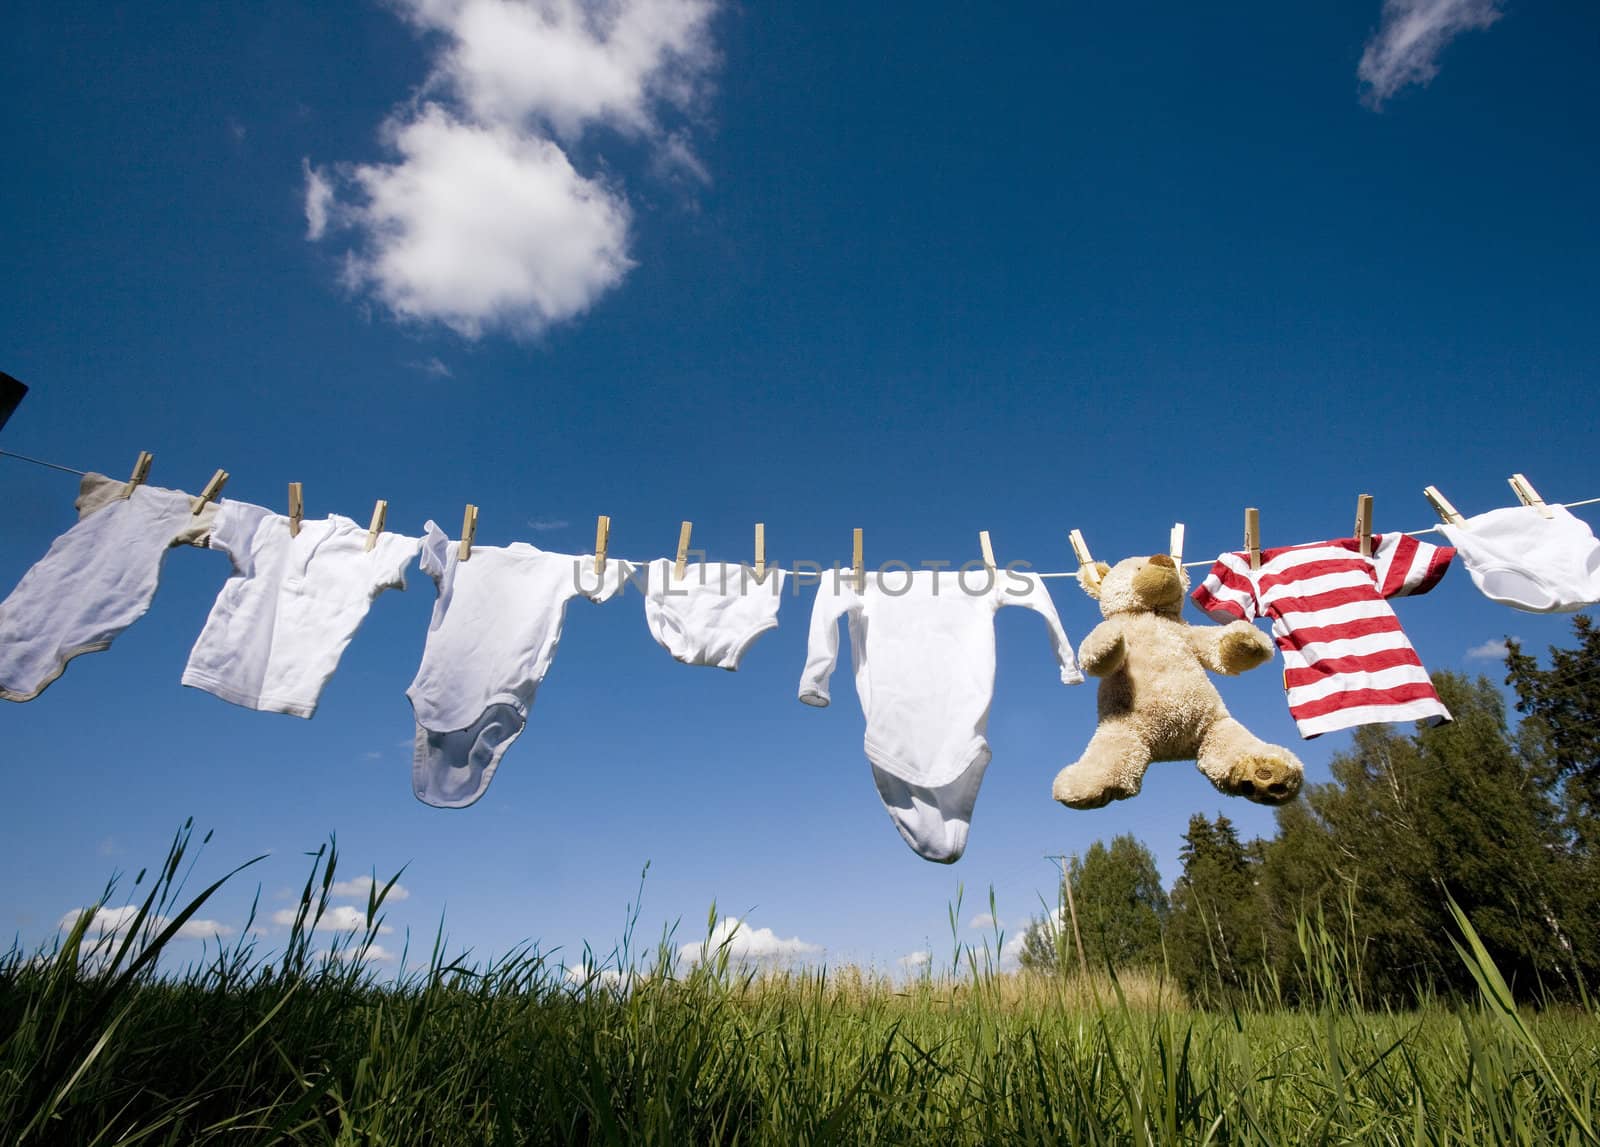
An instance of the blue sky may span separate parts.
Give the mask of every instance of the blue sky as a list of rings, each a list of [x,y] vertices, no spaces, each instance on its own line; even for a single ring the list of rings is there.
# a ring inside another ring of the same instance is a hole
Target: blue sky
[[[1162,548],[1173,520],[1187,522],[1190,558],[1237,546],[1244,506],[1259,506],[1268,546],[1348,534],[1358,493],[1374,494],[1379,531],[1431,523],[1420,487],[1434,482],[1469,514],[1509,502],[1505,476],[1520,469],[1553,501],[1600,495],[1592,432],[1600,414],[1594,50],[1600,16],[1590,5],[1451,0],[1227,6],[923,6],[915,19],[867,4],[729,5],[706,0],[617,0],[601,17],[555,1],[417,0],[335,6],[92,5],[58,1],[14,10],[0,58],[14,94],[0,120],[9,168],[0,190],[0,367],[33,386],[0,447],[120,475],[148,448],[156,483],[194,489],[225,466],[231,496],[281,507],[287,481],[303,481],[308,512],[365,517],[382,496],[392,530],[458,529],[464,502],[481,505],[479,542],[587,552],[598,513],[612,516],[612,552],[639,560],[671,554],[683,518],[714,558],[745,559],[758,520],[774,560],[848,561],[851,528],[865,528],[868,561],[970,560],[986,528],[1001,559],[1066,570],[1074,526],[1108,559]],[[350,874],[406,870],[386,948],[444,923],[456,947],[611,946],[646,861],[643,932],[679,917],[693,940],[711,905],[838,960],[894,966],[908,952],[949,950],[947,906],[965,885],[962,937],[992,885],[1008,932],[1053,895],[1052,854],[1131,830],[1153,847],[1170,882],[1188,816],[1225,811],[1250,834],[1271,832],[1271,812],[1218,795],[1188,764],[1155,766],[1139,799],[1083,814],[1052,803],[1049,782],[1093,731],[1093,687],[1061,687],[1037,616],[1002,611],[990,765],[965,859],[951,869],[918,860],[899,839],[873,792],[848,671],[823,712],[797,703],[810,594],[790,600],[736,675],[678,665],[648,637],[638,596],[572,608],[556,665],[485,799],[465,812],[434,811],[409,794],[407,700],[434,596],[425,576],[378,600],[311,722],[247,712],[177,683],[227,565],[219,553],[173,553],[152,612],[104,654],[79,659],[40,700],[0,711],[7,785],[0,927],[35,945],[113,873],[153,862],[185,816],[216,832],[200,872],[272,851],[204,914],[237,927],[259,878],[269,917],[319,841],[336,831]],[[1509,633],[1540,647],[1565,638],[1566,620],[1518,614],[1480,598],[1461,569],[1398,611],[1429,668],[1498,672],[1472,651]],[[0,585],[9,587],[71,521],[72,478],[0,458]],[[1349,735],[1298,742],[1273,667],[1220,685],[1233,711],[1263,737],[1293,746],[1317,780]],[[1052,590],[1075,643],[1099,615],[1070,581]]]

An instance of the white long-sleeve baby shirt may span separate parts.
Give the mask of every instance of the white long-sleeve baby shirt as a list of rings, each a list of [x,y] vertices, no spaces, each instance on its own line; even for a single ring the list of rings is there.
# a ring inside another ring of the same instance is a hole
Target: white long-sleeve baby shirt
[[[46,555],[28,570],[0,607],[0,699],[22,702],[35,698],[62,673],[72,657],[108,649],[115,637],[147,612],[158,585],[162,565],[170,547],[198,541],[210,527],[215,506],[208,504],[196,515],[190,496],[180,491],[140,484],[124,499],[125,484],[93,472],[82,478],[78,503],[81,519],[53,543]]]
[[[535,695],[552,662],[561,635],[567,603],[576,596],[602,603],[620,591],[634,571],[629,562],[608,558],[603,575],[596,573],[594,555],[576,556],[547,552],[522,542],[503,547],[474,546],[468,561],[460,561],[456,545],[431,520],[425,527],[420,563],[439,591],[418,673],[407,691],[417,721],[412,784],[419,801],[439,807],[465,807],[485,792],[505,751],[520,736]]]
[[[309,718],[315,713],[322,690],[376,597],[388,588],[405,588],[404,572],[418,554],[419,539],[381,532],[370,552],[366,547],[368,528],[340,515],[302,522],[298,535],[291,534],[289,518],[257,505],[227,499],[218,510],[210,545],[228,554],[235,570],[220,592],[189,657],[181,682],[246,708]]]
[[[865,749],[881,796],[905,841],[924,858],[948,863],[960,857],[982,775],[991,756],[986,734],[996,663],[993,618],[998,609],[1013,604],[1034,610],[1044,619],[1064,685],[1083,681],[1048,590],[1037,576],[1016,571],[959,573],[934,571],[867,573],[863,590],[850,572],[824,574],[813,606],[806,664],[799,689],[800,700],[815,707],[829,704],[828,683],[837,658],[839,617],[848,620],[856,690],[866,718]]]

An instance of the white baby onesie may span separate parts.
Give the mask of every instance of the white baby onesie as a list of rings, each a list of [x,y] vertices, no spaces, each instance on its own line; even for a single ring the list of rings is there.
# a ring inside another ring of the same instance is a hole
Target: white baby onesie
[[[647,624],[656,641],[681,663],[737,670],[742,656],[762,633],[775,628],[786,571],[770,568],[759,583],[752,567],[723,563],[686,563],[684,577],[674,578],[674,560],[664,558],[649,562],[645,606]]]
[[[468,562],[459,561],[458,547],[430,520],[422,541],[420,566],[436,583],[438,594],[419,670],[408,692],[417,722],[413,761],[413,787],[418,800],[437,807],[458,808],[473,804],[485,792],[504,753],[522,732],[536,692],[550,666],[560,638],[567,602],[578,595],[601,603],[621,590],[635,568],[620,559],[608,558],[603,577],[596,574],[593,554],[580,557],[546,552],[523,542],[504,547],[473,546]]]
[[[182,683],[246,708],[311,718],[323,688],[377,595],[388,588],[404,588],[404,570],[417,555],[420,540],[382,532],[371,551],[366,550],[367,528],[342,515],[302,522],[298,535],[291,535],[288,518],[256,505],[228,499],[218,511],[210,544],[230,557],[234,571],[218,595],[182,675]]]
[[[1466,520],[1465,526],[1444,524],[1439,527],[1458,552],[1476,586],[1491,600],[1525,611],[1539,613],[1571,612],[1600,601],[1600,543],[1588,525],[1560,506],[1549,506],[1551,517],[1546,519],[1535,507],[1519,506],[1493,510]]]
[[[78,655],[107,649],[115,638],[148,610],[158,584],[161,567],[170,547],[197,542],[209,528],[216,506],[208,503],[197,516],[192,511],[192,497],[180,491],[140,485],[124,500],[120,495],[125,484],[93,472],[82,479],[78,501],[80,521],[54,541],[46,555],[27,571],[0,609],[0,699],[22,702],[35,698],[64,671],[67,662]]]
[[[865,750],[882,800],[907,845],[927,860],[951,864],[963,854],[975,801],[991,754],[985,735],[995,673],[994,613],[1005,605],[1021,605],[1039,612],[1047,625],[1063,683],[1076,684],[1083,680],[1050,596],[1039,577],[1020,571],[867,573],[864,593],[849,572],[824,574],[813,606],[806,664],[800,687],[800,700],[815,707],[829,704],[828,681],[837,658],[839,616],[848,618],[857,693],[866,718]]]

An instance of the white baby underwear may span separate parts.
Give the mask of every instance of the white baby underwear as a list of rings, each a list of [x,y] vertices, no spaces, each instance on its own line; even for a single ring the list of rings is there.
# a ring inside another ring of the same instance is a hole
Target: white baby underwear
[[[62,673],[72,657],[107,649],[115,638],[148,610],[159,582],[161,566],[170,547],[195,541],[209,526],[216,507],[208,503],[197,516],[192,511],[192,497],[180,491],[139,484],[124,500],[122,483],[99,474],[87,474],[80,483],[79,521],[53,543],[45,556],[28,570],[0,607],[0,699],[22,702],[35,698]]]
[[[1021,605],[1039,612],[1047,626],[1063,684],[1083,681],[1050,596],[1038,576],[1019,572],[978,570],[960,573],[931,571],[868,573],[864,592],[850,573],[824,574],[813,608],[800,700],[815,707],[829,704],[828,682],[837,657],[839,616],[848,618],[856,690],[866,718],[865,749],[881,799],[905,842],[924,859],[951,864],[964,853],[974,805],[991,753],[985,735],[995,673],[994,613],[1005,605]]]
[[[1588,525],[1561,506],[1548,506],[1552,517],[1546,518],[1534,507],[1520,506],[1497,509],[1467,519],[1465,525],[1443,524],[1439,527],[1458,552],[1474,583],[1489,599],[1531,613],[1571,612],[1600,601],[1600,543]]]
[[[537,689],[547,673],[560,638],[567,602],[578,595],[600,603],[619,592],[634,570],[625,560],[607,559],[603,577],[596,574],[593,554],[580,557],[547,552],[522,542],[503,547],[473,547],[469,560],[459,561],[457,546],[430,520],[422,540],[420,566],[436,583],[438,593],[419,671],[407,692],[417,721],[413,761],[413,789],[419,800],[436,807],[459,808],[472,804],[484,794],[504,753],[522,732]]]
[[[758,583],[752,567],[723,563],[686,563],[684,577],[674,577],[674,560],[662,558],[649,562],[645,606],[646,622],[654,639],[681,663],[737,670],[742,656],[762,633],[776,627],[785,575],[783,570],[769,569]]]
[[[418,554],[419,539],[381,532],[370,552],[366,548],[368,528],[340,515],[302,522],[298,535],[291,534],[289,518],[257,505],[227,500],[218,509],[210,546],[229,555],[235,570],[221,590],[190,655],[181,682],[246,708],[309,718],[315,713],[321,692],[376,597],[387,588],[404,589],[404,570]]]

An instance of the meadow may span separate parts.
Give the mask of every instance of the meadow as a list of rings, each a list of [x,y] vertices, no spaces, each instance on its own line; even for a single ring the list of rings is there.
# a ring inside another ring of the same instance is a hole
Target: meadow
[[[222,882],[191,896],[182,892],[187,829],[149,880],[136,917],[109,937],[90,933],[87,916],[48,952],[12,951],[0,964],[0,1142],[14,1144],[942,1143],[1595,1143],[1600,1122],[1600,1017],[1591,1006],[1519,1009],[1463,913],[1456,947],[1479,987],[1474,999],[1435,999],[1408,1011],[1363,1011],[1343,983],[1339,941],[1313,920],[1301,924],[1303,955],[1321,987],[1314,1001],[1284,1007],[1267,979],[1222,1011],[1192,1008],[1159,972],[1056,975],[996,972],[989,945],[952,945],[944,970],[908,982],[855,969],[752,970],[730,963],[725,949],[685,965],[670,934],[636,952],[631,928],[605,960],[587,957],[581,976],[531,946],[473,966],[449,959],[438,943],[419,968],[382,980],[362,957],[381,920],[385,888],[371,892],[367,930],[328,955],[310,944],[338,863],[332,847],[315,860],[286,946],[261,954],[247,935],[192,967],[165,968],[162,949]]]

